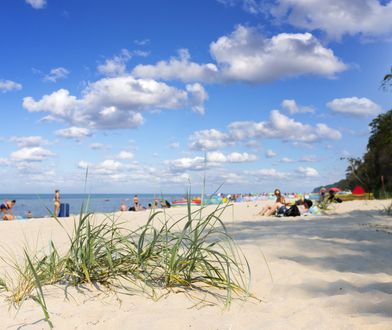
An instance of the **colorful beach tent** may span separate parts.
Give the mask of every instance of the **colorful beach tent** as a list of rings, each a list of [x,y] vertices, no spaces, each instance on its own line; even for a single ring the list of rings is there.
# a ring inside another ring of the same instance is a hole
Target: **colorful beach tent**
[[[358,194],[356,195],[365,194],[365,192],[364,188],[360,186],[356,186],[352,191],[353,194]]]

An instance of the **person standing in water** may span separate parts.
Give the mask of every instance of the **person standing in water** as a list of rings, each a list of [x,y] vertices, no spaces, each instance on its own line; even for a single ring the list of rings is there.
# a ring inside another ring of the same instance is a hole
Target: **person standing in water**
[[[60,194],[59,190],[55,190],[54,199],[54,215],[57,217],[59,213],[60,205]]]

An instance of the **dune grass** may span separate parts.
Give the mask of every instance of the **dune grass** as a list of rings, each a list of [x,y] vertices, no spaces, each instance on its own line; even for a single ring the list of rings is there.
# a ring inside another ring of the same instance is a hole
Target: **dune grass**
[[[250,270],[247,260],[228,233],[220,217],[226,206],[218,205],[214,211],[204,216],[202,214],[203,207],[196,211],[192,211],[189,203],[186,216],[179,219],[172,219],[163,211],[152,210],[146,224],[135,230],[131,230],[112,216],[107,215],[104,221],[97,223],[94,219],[94,215],[89,213],[80,215],[78,220],[75,220],[72,234],[68,234],[68,247],[64,253],[59,253],[52,241],[49,253],[29,253],[25,250],[22,263],[14,261],[8,262],[14,270],[13,275],[5,274],[0,281],[0,290],[8,292],[10,302],[17,305],[30,298],[39,304],[50,327],[52,327],[50,316],[45,300],[44,286],[58,284],[66,286],[78,286],[86,283],[102,285],[115,292],[125,289],[131,291],[143,287],[142,293],[150,292],[150,297],[156,297],[156,292],[164,290],[168,292],[176,288],[188,290],[205,290],[225,292],[224,296],[218,295],[226,307],[230,305],[233,295],[240,297],[247,297],[250,278]]]

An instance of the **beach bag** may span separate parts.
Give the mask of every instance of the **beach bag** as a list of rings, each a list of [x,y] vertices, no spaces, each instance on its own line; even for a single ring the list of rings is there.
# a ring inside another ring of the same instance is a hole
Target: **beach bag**
[[[292,205],[289,209],[288,208],[284,214],[285,216],[292,217],[300,216],[301,215],[297,205]]]
[[[281,206],[277,211],[277,215],[283,215],[281,216],[285,215],[285,214],[287,210],[286,206]]]
[[[70,208],[68,203],[61,203],[60,206],[59,214],[58,217],[69,217],[69,210]]]

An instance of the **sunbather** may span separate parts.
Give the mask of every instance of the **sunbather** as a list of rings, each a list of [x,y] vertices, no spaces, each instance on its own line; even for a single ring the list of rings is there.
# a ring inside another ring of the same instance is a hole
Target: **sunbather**
[[[269,216],[276,213],[278,211],[282,210],[282,213],[284,213],[283,207],[284,208],[286,208],[286,202],[284,196],[282,196],[281,192],[279,189],[275,189],[274,194],[276,196],[276,200],[274,204],[273,205],[269,205],[263,208],[258,214],[259,215],[265,216]]]
[[[2,218],[4,220],[14,220],[15,218],[15,216],[13,214],[12,209],[16,202],[16,200],[8,201],[8,200],[1,204],[0,207],[0,213],[3,212],[4,214]]]

